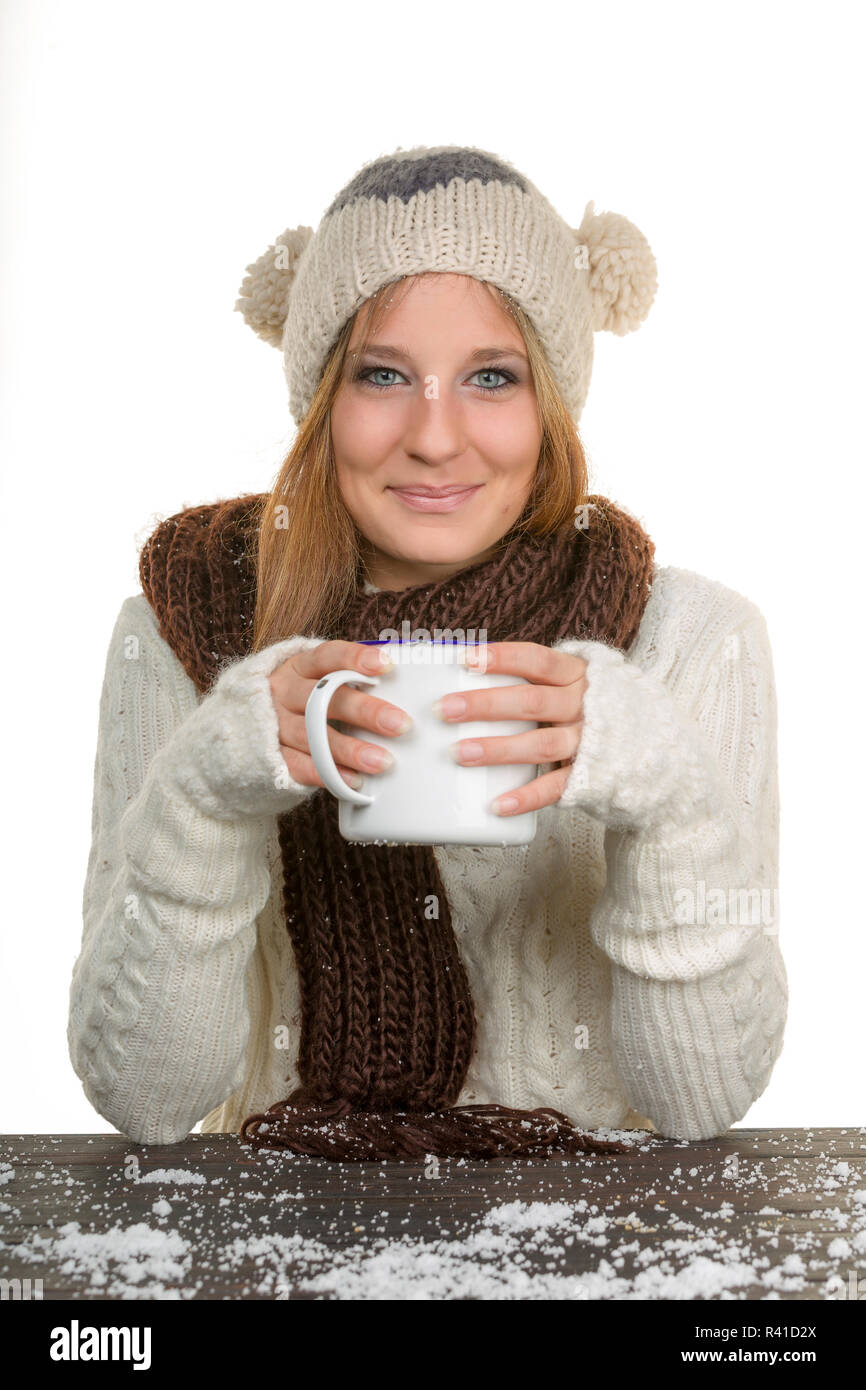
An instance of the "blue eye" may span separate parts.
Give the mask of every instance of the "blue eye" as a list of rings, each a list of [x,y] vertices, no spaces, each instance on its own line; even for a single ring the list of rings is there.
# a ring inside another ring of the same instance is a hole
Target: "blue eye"
[[[397,376],[402,375],[393,368],[382,366],[371,366],[357,373],[354,379],[375,390],[383,391],[390,389],[394,382],[385,383],[374,381],[373,377],[381,373]],[[490,367],[477,371],[474,376],[493,375],[503,378],[502,382],[494,386],[478,385],[477,389],[486,394],[491,395],[502,390],[516,381],[516,377],[504,369]]]
[[[371,367],[359,373],[356,379],[376,389],[381,390],[388,389],[393,383],[388,383],[374,382],[371,377],[378,373],[390,373],[393,375],[400,375],[395,369],[382,366],[378,367]]]
[[[502,369],[490,367],[491,368],[482,369],[474,375],[497,375],[503,377],[504,381],[499,386],[480,386],[479,389],[490,393],[501,390],[505,386],[511,384],[515,379],[510,373],[506,372]]]

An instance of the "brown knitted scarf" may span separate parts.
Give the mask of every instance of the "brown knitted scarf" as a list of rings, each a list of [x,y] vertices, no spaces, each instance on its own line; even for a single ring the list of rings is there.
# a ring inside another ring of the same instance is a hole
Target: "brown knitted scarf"
[[[581,1134],[561,1111],[545,1108],[522,1112],[498,1104],[456,1106],[476,1041],[473,1004],[433,846],[381,846],[346,842],[338,831],[338,800],[318,787],[298,807],[278,817],[285,915],[298,970],[302,1011],[297,1068],[301,1083],[287,1098],[244,1120],[240,1137],[254,1144],[340,1160],[434,1155],[486,1156],[625,1151],[626,1145]],[[550,645],[563,638],[588,638],[627,650],[636,636],[650,591],[654,545],[637,521],[600,495],[592,495],[586,530],[570,526],[540,539],[514,536],[502,554],[440,582],[366,595],[360,576],[337,631],[302,635],[370,641],[409,618],[413,628],[486,628],[488,642],[521,640]],[[140,553],[140,580],[164,637],[202,694],[228,664],[250,653],[255,592],[255,537],[268,493],[247,495],[185,510],[159,523]],[[422,909],[429,894],[437,894],[441,916],[429,920]]]

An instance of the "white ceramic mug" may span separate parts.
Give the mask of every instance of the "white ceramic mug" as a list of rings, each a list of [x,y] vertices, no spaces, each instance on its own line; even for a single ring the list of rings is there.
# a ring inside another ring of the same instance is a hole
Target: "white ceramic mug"
[[[521,720],[444,721],[432,712],[432,703],[449,693],[528,683],[521,677],[465,667],[465,652],[476,644],[416,641],[367,643],[387,648],[394,665],[380,676],[368,676],[356,670],[341,669],[324,676],[311,691],[305,706],[305,722],[312,759],[325,787],[339,799],[339,828],[343,838],[354,842],[388,844],[455,844],[508,846],[530,843],[537,830],[537,811],[501,817],[489,809],[492,800],[535,779],[539,769],[531,763],[463,766],[453,760],[448,747],[461,739],[514,735],[537,729],[537,722]],[[407,733],[392,736],[341,723],[341,731],[388,748],[395,760],[393,767],[372,775],[370,790],[356,790],[348,785],[337,770],[328,741],[328,705],[335,691],[345,683],[375,687],[382,683],[380,695],[411,715],[413,726]]]

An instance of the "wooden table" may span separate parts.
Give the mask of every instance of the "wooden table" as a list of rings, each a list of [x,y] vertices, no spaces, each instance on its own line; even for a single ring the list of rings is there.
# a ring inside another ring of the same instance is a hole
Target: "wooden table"
[[[769,1130],[741,1128],[713,1141],[680,1142],[647,1137],[626,1155],[529,1160],[334,1163],[241,1145],[236,1135],[192,1135],[172,1146],[138,1146],[119,1134],[4,1136],[0,1141],[0,1274],[4,1296],[65,1300],[249,1300],[410,1299],[633,1300],[774,1303],[805,1300],[840,1301],[866,1297],[866,1128]],[[125,1252],[126,1268],[110,1257],[106,1241],[111,1228],[128,1229],[138,1224],[139,1247]],[[148,1180],[160,1168],[200,1177],[204,1181]]]

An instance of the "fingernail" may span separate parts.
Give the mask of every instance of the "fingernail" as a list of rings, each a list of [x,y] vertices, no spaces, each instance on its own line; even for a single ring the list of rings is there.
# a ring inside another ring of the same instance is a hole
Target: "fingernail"
[[[353,771],[341,774],[346,782],[355,789],[359,789],[363,784],[363,778],[357,773]]]
[[[370,748],[362,751],[358,758],[366,768],[377,771],[393,766],[394,758],[387,750]]]
[[[367,670],[374,671],[378,671],[391,664],[391,656],[386,649],[382,648],[364,653],[362,663]]]
[[[466,698],[451,694],[435,701],[432,706],[432,713],[437,717],[444,719],[457,719],[465,713],[467,706]]]
[[[396,734],[401,734],[408,731],[412,726],[413,722],[410,716],[398,710],[385,710],[380,714],[378,722],[381,727],[388,732]]]
[[[516,810],[519,804],[518,799],[511,795],[503,795],[495,799],[491,804],[491,809],[495,814],[499,814]]]
[[[480,761],[484,753],[483,747],[480,743],[471,741],[464,741],[449,746],[449,751],[455,762],[462,763],[470,763]]]

